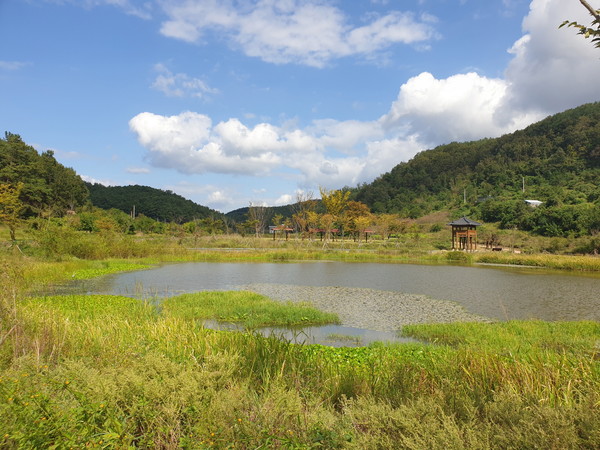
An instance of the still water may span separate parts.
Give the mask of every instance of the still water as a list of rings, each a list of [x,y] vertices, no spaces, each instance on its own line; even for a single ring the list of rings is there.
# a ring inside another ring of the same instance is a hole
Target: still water
[[[365,288],[425,295],[437,299],[450,300],[461,304],[469,312],[499,320],[519,319],[564,320],[600,320],[600,275],[580,275],[546,271],[539,269],[481,266],[472,267],[437,265],[325,262],[282,263],[189,263],[165,265],[149,270],[119,274],[77,284],[74,288],[77,292],[145,296],[167,296],[204,290],[221,290],[238,289],[243,285],[255,283],[270,283],[315,286],[339,286]],[[380,336],[373,339],[369,338],[362,344],[387,337]]]

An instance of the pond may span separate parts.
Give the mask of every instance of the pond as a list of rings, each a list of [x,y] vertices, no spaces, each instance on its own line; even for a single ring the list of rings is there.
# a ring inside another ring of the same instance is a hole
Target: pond
[[[453,301],[463,306],[468,312],[498,320],[523,319],[538,319],[551,321],[574,320],[600,320],[600,274],[583,275],[529,268],[470,266],[327,262],[320,261],[291,263],[186,263],[165,265],[149,270],[119,274],[78,283],[71,288],[78,292],[91,293],[106,293],[133,296],[168,296],[204,290],[236,290],[250,284],[271,284],[313,286],[335,286],[363,288],[423,295],[436,299]],[[367,337],[363,341],[395,339],[393,332],[385,336]],[[330,334],[338,334],[333,329]]]

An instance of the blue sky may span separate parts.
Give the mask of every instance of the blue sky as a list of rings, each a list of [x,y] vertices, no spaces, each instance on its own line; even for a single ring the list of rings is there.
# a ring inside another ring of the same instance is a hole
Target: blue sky
[[[59,161],[90,181],[113,185],[137,184],[172,190],[198,203],[225,212],[252,204],[278,205],[292,203],[298,192],[318,194],[318,186],[333,189],[368,182],[419,152],[449,142],[494,137],[519,129],[548,115],[600,99],[600,52],[571,29],[557,29],[564,19],[592,22],[578,0],[355,0],[0,0],[0,131],[16,133],[40,151],[51,149]]]

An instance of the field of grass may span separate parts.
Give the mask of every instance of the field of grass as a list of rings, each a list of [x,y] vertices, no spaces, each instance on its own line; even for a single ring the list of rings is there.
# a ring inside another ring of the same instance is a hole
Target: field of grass
[[[166,260],[231,260],[279,261],[311,259],[402,261],[408,254],[391,249],[325,247],[256,247],[252,250],[187,249],[175,241],[162,238],[129,242],[130,256],[98,240],[95,255],[51,254],[40,248],[6,249],[0,258],[0,448],[408,448],[412,449],[497,448],[591,449],[600,448],[600,322],[547,323],[538,321],[405,326],[403,333],[428,343],[342,348],[293,344],[254,333],[218,331],[202,328],[200,317],[210,317],[225,320],[258,320],[268,324],[328,322],[336,319],[307,309],[274,308],[271,301],[255,294],[222,292],[184,295],[159,302],[104,295],[30,297],[26,294],[45,284],[138,268]],[[478,257],[442,252],[429,257],[432,262],[474,263]],[[569,268],[586,271],[592,258]],[[76,249],[93,248],[93,236],[86,246],[59,243]]]
[[[60,270],[61,266],[53,263],[61,262],[68,274],[46,273],[49,282],[53,278],[68,278],[73,275],[86,277],[93,276],[94,269],[108,270],[104,261],[113,261],[113,265],[117,263],[151,264],[163,261],[200,261],[221,262],[234,261],[279,262],[305,260],[333,260],[353,262],[398,262],[458,264],[488,263],[545,267],[559,270],[600,272],[600,257],[592,255],[564,255],[548,253],[531,253],[536,249],[552,248],[551,243],[546,242],[549,238],[538,238],[528,235],[520,236],[521,244],[530,248],[531,252],[522,247],[522,253],[480,251],[470,254],[462,252],[447,251],[450,242],[449,231],[407,233],[385,240],[375,237],[366,242],[356,242],[350,238],[330,240],[291,238],[287,240],[274,240],[267,236],[260,238],[236,235],[193,236],[185,235],[152,235],[130,236],[110,232],[94,233],[79,232],[68,228],[55,227],[50,230],[36,231],[23,229],[18,235],[23,237],[18,248],[8,248],[8,241],[0,245],[0,261],[9,257],[28,257],[42,271],[43,261],[52,262],[50,271]],[[100,261],[95,265],[89,265],[89,261]],[[0,227],[0,232],[8,233]]]
[[[22,300],[17,309],[18,328],[1,347],[0,410],[4,424],[0,442],[3,448],[91,447],[212,448],[326,447],[334,448],[596,448],[600,442],[600,384],[599,348],[600,324],[589,322],[572,323],[516,322],[489,324],[429,325],[408,327],[407,334],[436,343],[342,348],[295,345],[250,333],[210,331],[199,326],[193,317],[180,317],[159,311],[149,303],[119,296],[60,296]]]
[[[291,448],[596,448],[600,442],[600,324],[593,322],[563,323],[527,322],[411,326],[404,332],[433,344],[400,344],[338,349],[315,345],[295,345],[248,332],[221,332],[201,328],[192,303],[174,301],[161,311],[151,303],[120,296],[57,296],[20,299],[13,313],[14,331],[4,337],[0,350],[0,416],[4,419],[0,445],[4,448],[90,447],[103,448],[143,447],[160,448]],[[3,332],[11,320],[4,315]],[[222,302],[232,293],[219,293]]]

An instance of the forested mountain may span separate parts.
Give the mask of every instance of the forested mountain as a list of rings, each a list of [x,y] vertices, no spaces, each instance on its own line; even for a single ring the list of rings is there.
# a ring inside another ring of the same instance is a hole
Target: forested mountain
[[[131,213],[135,207],[136,214],[142,214],[153,219],[161,221],[181,223],[209,217],[221,217],[222,213],[197,204],[175,193],[146,186],[135,185],[129,186],[108,186],[86,183],[93,205],[105,209],[115,208],[127,213]]]
[[[284,220],[289,219],[301,209],[298,203],[269,207],[265,207],[266,211],[266,221],[267,225],[271,225],[274,217],[279,216]],[[226,217],[236,223],[241,223],[248,220],[250,207],[242,207],[224,214]],[[313,204],[312,210],[313,209],[320,214],[325,213],[326,211],[320,199],[310,200]]]
[[[24,142],[19,135],[6,132],[4,139],[0,139],[0,184],[16,186],[20,183],[23,183],[19,198],[23,204],[22,216],[31,216],[41,214],[62,216],[68,211],[84,203],[88,197],[88,191],[84,183],[74,170],[66,167],[57,162],[51,150],[39,154],[35,149]]]
[[[280,214],[284,218],[291,218],[294,212],[293,205],[286,205],[284,206],[267,207],[267,216],[266,220],[267,224],[271,224],[272,218]],[[224,215],[231,220],[236,223],[241,223],[248,220],[249,207],[243,207],[229,212]]]
[[[506,227],[513,226],[547,235],[562,235],[570,232],[586,233],[600,230],[600,103],[591,103],[551,116],[522,130],[498,138],[444,145],[417,154],[412,160],[398,165],[369,184],[362,185],[353,191],[353,199],[366,203],[375,212],[398,213],[407,217],[418,217],[436,210],[452,210],[458,213],[469,213],[485,221],[497,221]],[[524,204],[523,199],[536,199],[545,203],[534,212]]]

